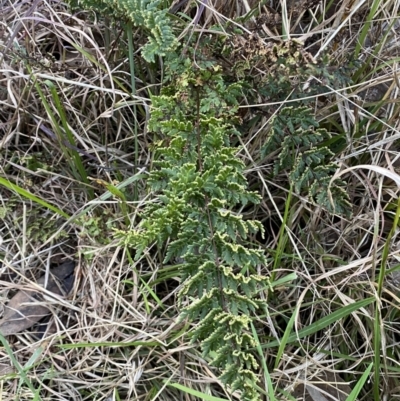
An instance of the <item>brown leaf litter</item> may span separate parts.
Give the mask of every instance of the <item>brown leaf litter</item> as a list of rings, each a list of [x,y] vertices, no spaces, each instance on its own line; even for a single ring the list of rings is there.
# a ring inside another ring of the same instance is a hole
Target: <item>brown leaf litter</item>
[[[30,328],[35,324],[50,314],[49,308],[44,305],[44,300],[43,295],[39,292],[31,290],[19,290],[5,307],[3,318],[0,321],[0,333],[4,336],[9,336]],[[75,268],[75,261],[69,261],[50,269],[46,284],[46,275],[41,276],[37,282],[38,285],[57,295],[67,295],[71,290],[73,286],[75,278],[74,272]]]

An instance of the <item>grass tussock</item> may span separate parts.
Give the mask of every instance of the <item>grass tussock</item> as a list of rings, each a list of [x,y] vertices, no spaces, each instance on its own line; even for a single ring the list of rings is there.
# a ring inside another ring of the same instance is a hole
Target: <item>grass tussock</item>
[[[157,168],[158,147],[169,142],[161,134],[148,131],[153,97],[162,93],[166,71],[161,57],[151,64],[142,58],[141,49],[148,41],[143,30],[87,10],[71,11],[63,2],[37,0],[32,2],[0,0],[0,305],[4,305],[20,288],[27,288],[51,266],[69,258],[78,261],[74,288],[68,297],[44,296],[52,314],[43,337],[34,336],[34,329],[0,339],[0,389],[2,400],[142,400],[241,399],[238,390],[231,395],[197,344],[189,341],[196,322],[176,320],[181,312],[177,296],[182,287],[181,258],[164,263],[167,245],[150,244],[137,261],[135,249],[115,235],[116,230],[131,230],[139,225],[144,209],[158,200],[146,183],[150,172]],[[242,29],[243,51],[226,56],[213,54],[225,72],[248,56],[250,36],[257,34],[265,46],[293,39],[304,43],[304,55],[317,62],[328,54],[330,74],[348,66],[348,80],[334,85],[319,76],[302,77],[301,83],[289,74],[290,85],[300,92],[307,87],[326,88],[324,93],[313,92],[299,101],[250,90],[244,93],[239,109],[241,136],[232,140],[244,165],[249,188],[261,195],[261,202],[233,212],[261,222],[266,236],[250,235],[248,241],[265,252],[267,262],[257,273],[270,277],[274,290],[264,289],[260,295],[268,310],[253,318],[251,332],[256,342],[258,390],[261,400],[317,400],[330,395],[337,400],[397,400],[400,386],[399,346],[399,193],[398,58],[399,12],[397,2],[372,0],[358,2],[276,1],[240,0],[215,2],[167,2],[176,38],[189,47],[194,36],[199,48],[206,35],[234,35],[234,29]],[[334,153],[335,175],[343,180],[350,203],[348,215],[333,213],[310,199],[307,193],[294,191],[286,168],[273,174],[277,151],[260,156],[275,115],[296,101],[310,108],[317,123],[333,135],[319,146],[327,146]],[[260,63],[245,72],[260,86],[274,70],[274,64]]]

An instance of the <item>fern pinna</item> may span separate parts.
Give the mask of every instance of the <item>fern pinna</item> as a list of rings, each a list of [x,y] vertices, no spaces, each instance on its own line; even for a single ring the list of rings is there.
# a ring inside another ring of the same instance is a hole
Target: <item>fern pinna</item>
[[[256,344],[251,332],[252,314],[262,312],[266,304],[256,295],[269,284],[267,278],[257,274],[258,268],[266,264],[264,253],[260,250],[250,246],[246,241],[249,235],[263,230],[261,224],[253,220],[245,220],[240,213],[234,212],[247,204],[259,202],[259,195],[246,189],[247,183],[243,173],[245,164],[236,156],[237,150],[230,146],[230,137],[239,135],[232,122],[237,111],[237,99],[240,95],[240,84],[225,84],[220,68],[208,62],[191,61],[176,54],[167,63],[174,84],[163,89],[161,95],[152,97],[152,110],[149,128],[153,132],[162,134],[166,145],[158,149],[155,165],[148,182],[152,191],[158,193],[157,201],[148,204],[136,229],[123,234],[128,244],[136,246],[138,259],[149,243],[169,244],[164,262],[178,259],[184,261],[181,268],[182,286],[179,296],[182,312],[180,319],[188,319],[197,323],[191,332],[192,342],[201,341],[204,356],[212,360],[212,364],[220,369],[222,382],[232,391],[242,391],[241,400],[259,400],[255,385],[258,365],[253,353]]]
[[[320,128],[310,108],[304,106],[290,107],[283,108],[275,115],[271,119],[270,129],[266,140],[261,149],[261,154],[263,158],[277,151],[279,155],[275,155],[274,168],[274,175],[285,169],[289,169],[289,180],[296,193],[307,191],[310,198],[315,200],[317,204],[325,207],[328,211],[344,215],[350,215],[351,207],[348,195],[345,189],[345,182],[337,178],[332,184],[332,178],[337,170],[337,166],[331,161],[335,154],[327,147],[322,145],[324,141],[330,139],[331,135],[325,129]]]

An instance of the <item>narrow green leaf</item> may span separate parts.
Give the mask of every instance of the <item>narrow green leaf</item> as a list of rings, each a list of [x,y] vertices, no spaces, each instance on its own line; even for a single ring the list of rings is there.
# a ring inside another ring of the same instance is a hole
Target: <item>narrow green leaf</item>
[[[273,288],[283,286],[287,283],[295,281],[297,278],[298,277],[296,273],[291,273],[287,275],[279,278],[278,280],[272,281],[269,286]]]
[[[99,198],[95,199],[93,203],[89,202],[89,204],[81,211],[75,215],[71,217],[69,222],[67,223],[72,223],[72,222],[76,223],[77,220],[84,215],[97,206],[98,206],[99,202],[100,201],[104,201],[111,198],[113,195],[110,191],[106,191],[108,192],[103,193]],[[128,178],[122,182],[117,185],[116,184],[116,188],[120,190],[124,188],[134,182],[138,180],[146,178],[147,176],[146,174],[142,174],[138,173],[138,174],[132,176]],[[139,172],[141,172],[145,169],[141,169],[141,171]]]
[[[44,347],[38,347],[31,356],[28,361],[25,365],[23,369],[24,369],[24,372],[27,372],[34,364],[42,354],[44,349],[42,348]],[[39,394],[41,387],[40,385],[36,390],[34,394],[34,400],[40,400]],[[21,387],[24,382],[24,380],[22,376],[21,376],[18,387],[18,391],[19,393]]]
[[[355,311],[359,309],[367,306],[375,301],[375,297],[371,297],[366,299],[350,304],[315,322],[311,325],[304,328],[297,333],[293,333],[289,336],[287,340],[287,344],[295,342],[300,339],[313,334],[323,329],[333,323],[347,316]],[[279,342],[275,340],[262,346],[262,348],[271,348],[279,346]]]
[[[251,324],[252,333],[256,341],[257,346],[256,346],[263,369],[265,381],[267,385],[267,392],[269,399],[269,401],[276,401],[275,394],[270,374],[269,373],[268,369],[259,339],[257,332],[253,324]]]
[[[36,390],[31,382],[28,378],[24,369],[19,363],[16,358],[15,359],[14,353],[5,337],[1,334],[0,335],[0,341],[3,345],[13,365],[20,375],[23,381],[29,388],[32,392],[32,394],[36,394]]]
[[[68,124],[66,115],[63,104],[60,99],[55,86],[53,82],[47,80],[44,82],[49,88],[59,114],[59,118],[63,127],[66,137],[64,137],[61,127],[58,126],[57,119],[55,118],[53,113],[51,113],[52,117],[53,125],[56,124],[58,129],[59,134],[61,143],[62,146],[64,141],[66,141],[72,145],[76,146],[74,137],[72,133]],[[83,164],[82,159],[79,153],[74,149],[70,149],[64,145],[64,151],[67,156],[71,155],[74,162],[73,168],[78,170],[79,176],[85,184],[89,184],[87,173]],[[95,198],[94,197],[94,193],[92,189],[88,185],[88,191],[91,199]],[[42,99],[43,102],[46,99]]]
[[[200,392],[189,388],[183,385],[176,383],[168,383],[167,385],[171,387],[173,387],[182,391],[188,394],[190,394],[204,400],[209,401],[229,401],[231,400],[227,399],[216,397],[206,394]]]
[[[275,360],[274,368],[275,370],[278,366],[280,361],[283,354],[291,333],[300,305],[297,305],[288,323],[283,336],[280,344],[278,350]]]
[[[346,399],[346,401],[356,401],[359,394],[365,383],[366,382],[371,371],[373,366],[372,362],[368,367],[367,369],[361,377],[351,392]]]
[[[32,201],[68,219],[70,218],[70,216],[55,206],[52,205],[22,188],[8,180],[4,178],[0,177],[0,185],[2,185],[7,188]]]
[[[382,1],[380,0],[374,0],[374,1],[371,7],[370,6],[370,11],[364,24],[363,28],[359,37],[356,43],[356,47],[354,53],[354,58],[357,59],[361,50],[364,46],[364,43],[376,13],[379,7],[382,3]]]

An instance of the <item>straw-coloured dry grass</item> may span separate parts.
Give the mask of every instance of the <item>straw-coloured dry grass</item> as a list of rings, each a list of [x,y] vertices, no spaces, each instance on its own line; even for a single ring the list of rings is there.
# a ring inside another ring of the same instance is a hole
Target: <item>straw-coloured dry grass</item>
[[[20,288],[30,288],[50,266],[69,258],[77,261],[75,286],[68,297],[43,296],[52,313],[46,334],[39,340],[30,330],[0,339],[1,400],[196,400],[189,388],[205,399],[229,399],[214,371],[187,337],[190,323],[175,323],[179,313],[176,297],[180,284],[179,265],[163,266],[155,247],[148,250],[139,262],[133,262],[134,250],[120,244],[112,230],[137,225],[137,214],[152,197],[145,187],[157,139],[146,131],[151,95],[160,93],[162,64],[149,65],[140,58],[139,46],[146,42],[140,30],[133,32],[136,47],[134,81],[129,58],[130,48],[123,25],[85,11],[72,13],[63,3],[56,0],[13,1],[0,0],[0,304],[4,305]],[[207,1],[201,15],[196,13],[190,2],[168,2],[176,16],[197,22],[176,33],[179,38],[234,19],[247,30],[259,29],[266,42],[287,36],[305,42],[305,47],[316,59],[326,50],[339,67],[351,54],[361,63],[352,76],[353,83],[345,88],[330,88],[332,94],[314,99],[315,118],[342,138],[345,144],[336,154],[338,172],[361,164],[368,167],[353,169],[345,174],[353,210],[351,219],[331,215],[303,197],[293,194],[289,203],[284,172],[274,180],[271,175],[272,160],[260,160],[258,152],[272,108],[252,125],[257,109],[243,104],[243,117],[249,128],[241,138],[243,148],[240,155],[246,163],[249,185],[263,195],[261,204],[245,213],[260,220],[266,229],[266,240],[254,239],[266,250],[270,264],[262,272],[276,278],[295,272],[298,279],[268,295],[269,316],[259,316],[258,333],[268,373],[260,369],[260,385],[265,392],[269,376],[276,394],[263,399],[317,401],[325,391],[344,401],[371,363],[375,364],[359,395],[359,400],[395,400],[400,398],[398,256],[399,231],[397,227],[399,186],[398,67],[398,3],[393,1],[333,1],[329,8],[327,2],[307,1],[273,1],[264,6],[258,0]],[[310,330],[299,340],[289,340],[280,356],[279,343],[290,323],[297,334]],[[245,23],[235,19],[256,8],[255,16]],[[366,301],[357,308],[350,312],[351,304]],[[321,391],[320,380],[329,384]]]

